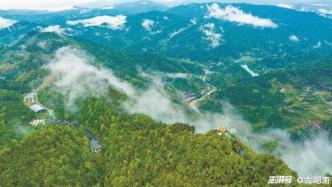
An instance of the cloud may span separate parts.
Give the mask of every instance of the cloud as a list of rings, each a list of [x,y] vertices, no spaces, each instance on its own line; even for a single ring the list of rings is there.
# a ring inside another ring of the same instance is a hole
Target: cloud
[[[289,35],[289,40],[293,42],[299,42],[299,38],[295,35],[291,35],[290,37]]]
[[[254,132],[251,125],[241,117],[233,106],[226,102],[223,103],[223,113],[214,113],[202,112],[196,115],[182,104],[173,102],[172,98],[163,84],[162,79],[155,77],[150,78],[153,82],[148,89],[142,90],[135,88],[127,82],[121,80],[114,76],[111,70],[96,67],[90,63],[94,61],[80,50],[70,47],[64,47],[57,50],[55,57],[45,68],[50,71],[50,76],[55,77],[56,80],[54,84],[61,93],[68,95],[69,98],[67,104],[73,104],[73,101],[79,97],[84,97],[90,94],[100,96],[106,96],[107,90],[111,87],[126,94],[130,98],[122,103],[122,107],[130,113],[142,113],[150,116],[158,120],[169,123],[181,122],[190,124],[195,126],[196,133],[204,133],[222,126],[228,128],[236,128],[236,136],[245,144],[257,151],[264,152],[262,145],[269,142],[274,141],[278,141],[278,148],[272,153],[283,159],[290,167],[298,172],[300,176],[321,176],[328,172],[332,172],[332,144],[328,139],[326,134],[322,133],[310,140],[300,143],[293,142],[288,133],[277,129],[259,133]]]
[[[146,114],[154,118],[165,122],[172,123],[179,121],[187,121],[183,107],[178,104],[174,104],[171,100],[168,94],[164,89],[163,85],[158,77],[154,77],[154,82],[149,89],[143,91],[136,89],[130,84],[115,77],[111,70],[102,68],[98,68],[90,63],[94,61],[89,56],[82,51],[78,49],[70,47],[64,47],[57,50],[55,57],[45,68],[50,72],[50,76],[55,78],[54,86],[56,87],[58,91],[68,97],[66,104],[66,108],[70,110],[74,107],[75,101],[79,98],[83,98],[90,95],[99,96],[106,96],[109,88],[111,87],[127,95],[129,99],[123,103],[123,107],[130,113],[141,113]]]
[[[290,4],[282,3],[276,5],[279,7],[289,9],[294,9],[294,6]]]
[[[171,33],[170,34],[168,39],[167,42],[173,38],[177,35],[187,30],[198,23],[197,22],[195,19],[191,19],[190,21],[190,25],[189,23],[186,27],[180,28],[179,29],[174,31]]]
[[[208,23],[206,24],[202,26],[201,26],[200,30],[205,34],[205,39],[210,41],[210,47],[215,48],[219,46],[220,44],[222,35],[216,32],[215,29],[216,31],[215,24],[213,23]]]
[[[66,22],[69,25],[76,25],[81,24],[85,27],[89,27],[106,25],[109,28],[113,30],[121,30],[124,28],[126,21],[126,19],[127,17],[123,15],[119,15],[115,16],[99,16],[87,19],[79,20],[70,20]]]
[[[78,6],[88,7],[90,6],[97,7],[101,7],[106,5],[109,6],[115,4],[123,3],[128,2],[134,2],[138,0],[110,0],[112,1],[106,0],[2,0],[0,3],[0,9],[8,10],[9,9],[23,9],[36,10],[59,11],[72,9]],[[237,3],[239,2],[265,4],[287,3],[287,0],[241,0],[243,1],[237,0],[215,0],[215,1],[227,3]],[[200,3],[205,2],[212,2],[209,0],[156,0],[154,1],[172,6],[182,4],[188,4],[198,2]],[[312,3],[312,0],[293,0],[292,3],[294,4],[299,3],[303,4],[304,3]],[[319,3],[324,4],[324,3],[329,4],[323,0],[320,0]]]
[[[324,9],[325,8],[321,8],[319,9],[318,10],[318,14],[324,17],[331,18],[332,18],[332,10]]]
[[[130,100],[124,103],[124,108],[130,113],[140,113],[145,114],[155,119],[160,120],[166,123],[187,122],[187,116],[184,111],[183,107],[178,104],[173,103],[169,95],[165,90],[161,82],[155,81],[150,87],[149,89],[139,92],[137,92],[135,96]]]
[[[129,96],[133,95],[134,91],[133,89],[127,82],[119,80],[118,78],[113,75],[112,71],[102,68],[97,68],[89,63],[94,60],[90,58],[85,53],[77,49],[69,47],[64,47],[57,50],[55,57],[45,68],[50,71],[50,75],[56,78],[55,86],[57,87],[60,92],[68,96],[67,108],[68,107],[72,106],[76,99],[90,94],[97,95],[103,95],[108,92],[109,86],[115,89],[124,93]]]
[[[149,19],[145,19],[141,22],[143,23],[141,24],[144,29],[150,32],[151,30],[152,32],[152,28],[154,25],[154,21]]]
[[[303,143],[291,143],[285,151],[281,151],[281,157],[290,167],[298,172],[300,176],[308,177],[313,176],[321,176],[332,172],[332,145],[329,139],[327,134],[322,133],[312,139],[307,140]]]
[[[66,30],[60,27],[62,26],[58,25],[51,25],[40,29],[41,32],[50,32],[55,33],[60,35],[64,34],[65,31]]]
[[[322,9],[318,9],[318,12],[322,14],[331,15],[332,15],[332,10]]]
[[[108,10],[114,9],[114,6],[110,5],[103,5],[101,8],[101,9]]]
[[[16,23],[17,21],[9,19],[8,19],[1,17],[0,18],[0,29],[2,29],[10,27]]]
[[[20,9],[35,10],[39,10],[55,12],[60,11],[72,9],[76,6],[85,5],[83,4],[91,3],[95,3],[99,1],[97,0],[74,0],[76,1],[68,0],[9,0],[11,1],[6,0],[2,0],[1,2],[0,0],[0,9],[6,10],[11,9]]]
[[[170,40],[177,35],[185,31],[191,27],[191,25],[188,26],[183,28],[181,28],[179,29],[171,33],[170,33],[168,41],[169,40]]]
[[[313,47],[314,49],[321,48],[322,43],[319,41],[318,40],[317,45],[316,43]]]
[[[192,25],[196,25],[197,23],[197,19],[196,18],[192,18],[191,20],[190,18],[190,21]]]
[[[237,112],[235,108],[228,103],[224,103],[223,114],[208,114],[200,120],[206,121],[202,124],[209,122],[210,126],[208,127],[218,127],[218,125],[223,125],[224,127],[237,129],[236,136],[244,143],[258,152],[265,152],[262,145],[266,143],[276,141],[278,144],[278,148],[272,153],[277,157],[281,158],[292,169],[296,171],[299,175],[305,177],[322,176],[332,171],[332,142],[329,140],[328,135],[323,132],[319,133],[311,139],[308,139],[303,142],[296,142],[292,141],[288,133],[279,129],[274,129],[259,133],[254,132],[250,123],[246,122]]]
[[[255,27],[270,28],[276,28],[279,26],[270,19],[267,19],[261,18],[254,16],[251,14],[245,13],[241,10],[231,5],[229,5],[222,9],[220,7],[217,3],[214,3],[208,6],[208,13],[206,17],[209,18],[214,18],[237,23],[241,25],[251,25]]]
[[[205,133],[211,130],[222,127],[222,126],[228,129],[236,129],[235,135],[244,143],[256,151],[261,152],[265,152],[262,145],[274,141],[278,141],[278,148],[272,153],[277,157],[282,158],[293,170],[297,171],[300,176],[322,176],[331,171],[332,169],[332,144],[328,139],[326,134],[321,133],[312,139],[307,140],[304,142],[295,142],[291,140],[290,136],[287,132],[277,129],[269,130],[265,132],[259,133],[254,132],[251,124],[246,121],[241,117],[233,106],[226,102],[223,105],[223,113],[214,113],[202,112],[194,116],[189,114],[185,110],[182,105],[174,104],[168,94],[163,87],[162,83],[158,82],[151,86],[150,89],[146,90],[135,96],[134,102],[130,102],[125,105],[127,110],[131,113],[142,113],[167,123],[183,122],[195,126],[196,133]]]

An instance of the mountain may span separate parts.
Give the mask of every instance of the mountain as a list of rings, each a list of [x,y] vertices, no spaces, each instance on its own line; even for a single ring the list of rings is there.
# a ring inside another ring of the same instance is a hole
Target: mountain
[[[9,63],[13,66],[10,71],[8,70],[1,72],[4,78],[9,79],[16,79],[22,71],[32,71],[41,70],[43,66],[48,62],[49,58],[53,56],[56,50],[62,47],[71,46],[79,48],[83,50],[90,55],[95,57],[94,64],[104,66],[113,70],[116,75],[124,79],[142,79],[138,70],[141,69],[146,72],[173,73],[189,73],[198,75],[203,72],[201,66],[176,59],[169,58],[147,53],[133,54],[128,54],[112,48],[100,46],[90,41],[76,37],[66,37],[51,33],[47,33],[33,31],[28,33],[12,46],[8,46],[3,50],[0,59],[7,64],[0,64],[4,66]],[[36,80],[36,74],[31,78]],[[33,61],[30,63],[31,56],[33,56]]]
[[[255,129],[259,131],[268,128],[277,128],[286,129],[291,133],[293,138],[297,140],[309,137],[323,129],[323,124],[331,119],[331,115],[332,107],[331,103],[332,99],[331,90],[332,79],[331,58],[327,59],[319,60],[299,67],[296,66],[288,69],[280,70],[269,74],[242,81],[228,86],[221,89],[212,94],[210,98],[202,102],[202,109],[217,111],[222,109],[218,101],[225,99],[238,108],[245,118],[253,124]]]
[[[110,7],[77,7],[71,10],[56,12],[2,11],[0,15],[7,27],[0,29],[0,150],[1,171],[0,180],[7,186],[32,185],[86,185],[143,186],[147,185],[170,186],[184,185],[193,186],[221,186],[225,185],[264,186],[272,175],[293,176],[293,184],[296,176],[330,176],[332,151],[331,132],[332,72],[331,68],[332,52],[332,20],[315,12],[306,12],[266,5],[208,3],[183,5],[170,8],[150,2],[141,2]]]
[[[118,186],[130,184],[145,185],[200,185],[221,185],[228,184],[265,185],[270,174],[294,175],[281,160],[268,155],[258,155],[245,147],[235,139],[220,138],[213,132],[203,135],[195,135],[189,127],[181,124],[172,126],[161,124],[143,116],[119,117],[112,112],[112,118],[117,118],[117,121],[99,121],[106,125],[99,127],[93,132],[97,132],[103,147],[101,152],[96,154],[91,153],[88,139],[85,135],[83,130],[70,126],[54,125],[34,130],[38,131],[19,141],[9,148],[1,149],[1,173],[0,178],[5,186],[20,185],[111,185]],[[102,107],[101,100],[96,103],[88,103],[89,107],[93,106]],[[107,113],[99,114],[100,117],[110,117],[110,109],[106,109]],[[86,121],[92,128],[96,128],[91,122]],[[81,114],[87,117],[91,115],[91,111],[87,114]],[[258,173],[254,177],[249,174]],[[28,167],[31,163],[35,167]],[[238,176],[238,172],[243,173]]]
[[[141,87],[146,89],[154,78],[144,76],[143,73],[159,76],[166,81],[166,86],[173,91],[173,95],[179,100],[178,91],[190,91],[199,93],[199,89],[206,85],[198,78],[203,71],[202,67],[198,64],[160,56],[152,54],[129,54],[116,50],[107,47],[103,47],[86,40],[74,37],[75,38],[61,36],[53,33],[47,33],[31,32],[14,45],[6,47],[1,54],[0,74],[3,80],[14,80],[24,84],[32,90],[42,85],[47,75],[45,67],[50,62],[57,50],[70,46],[78,49],[82,51],[87,55],[93,57],[92,64],[98,67],[111,69],[114,75],[130,83],[136,87]],[[172,83],[175,80],[179,80],[177,76],[185,76],[193,75],[190,82],[185,81],[185,87],[181,86],[177,86]],[[53,96],[48,96],[45,102],[49,102]]]
[[[112,86],[107,88],[107,95],[93,95],[94,91],[87,88],[90,92],[77,101],[73,110],[66,109],[70,95],[63,94],[60,84],[71,85],[57,80],[51,72],[69,63],[81,66],[80,70],[88,80],[83,77],[75,85],[88,81],[110,79],[112,75],[105,70],[92,68],[100,66],[112,69],[116,75],[138,87],[146,85],[149,80],[130,67],[141,65],[144,72],[155,71],[167,73],[174,72],[184,72],[197,69],[189,66],[180,66],[182,62],[153,55],[131,55],[104,47],[99,46],[86,40],[61,36],[51,33],[30,32],[18,42],[4,50],[1,56],[0,65],[1,84],[0,89],[1,106],[0,119],[1,140],[0,149],[1,170],[0,179],[5,186],[20,185],[121,185],[131,184],[148,185],[219,185],[230,184],[261,185],[266,184],[270,174],[275,175],[279,174],[297,176],[283,161],[267,154],[257,154],[243,144],[233,135],[227,132],[225,136],[219,136],[216,131],[211,131],[205,134],[195,134],[195,128],[187,124],[179,123],[168,125],[141,114],[130,114],[117,106],[128,97],[116,87],[114,76],[110,82]],[[45,112],[34,113],[24,98],[36,90],[37,104],[47,108]],[[78,53],[78,49],[86,51],[90,56],[93,66],[83,65],[84,60],[79,57],[85,57],[83,53]],[[45,120],[45,124],[33,128],[31,124],[37,120]],[[74,74],[63,75],[62,81],[70,81]],[[92,152],[96,143],[101,146],[100,152]],[[99,74],[94,74],[97,71],[108,76],[98,80]],[[259,173],[253,178],[250,173]],[[74,68],[67,72],[77,72]],[[102,91],[100,84],[97,90]],[[95,77],[90,76],[92,70]],[[238,176],[238,172],[244,173]]]
[[[156,11],[164,11],[168,9],[169,8],[165,5],[153,1],[147,0],[143,0],[145,1],[139,1],[135,2],[118,4],[114,6],[114,9],[124,14],[135,14],[147,12]]]
[[[151,53],[177,58],[191,59],[203,63],[215,64],[221,61],[228,62],[236,60],[243,64],[249,63],[246,59],[254,59],[256,63],[252,63],[255,70],[262,73],[278,68],[287,66],[298,59],[313,59],[324,56],[330,56],[332,37],[329,30],[331,23],[330,19],[311,12],[304,12],[272,6],[241,4],[209,4],[193,4],[180,6],[163,11],[146,11],[142,13],[134,13],[122,12],[120,8],[106,9],[80,9],[40,15],[11,15],[9,18],[41,24],[44,28],[49,25],[59,25],[65,30],[67,34],[74,35],[96,42],[105,46],[131,52],[147,51]],[[93,22],[105,17],[99,16],[108,16],[112,23],[99,23],[93,26],[85,25],[79,22],[86,21]],[[215,13],[226,12],[229,16],[239,17],[238,20],[230,21]],[[247,23],[241,23],[241,16],[249,16],[252,20]],[[262,21],[264,25],[256,25],[258,21]],[[116,28],[112,28],[111,24],[118,24]],[[115,23],[117,19],[122,19],[122,22]],[[155,5],[147,2],[146,6]],[[68,20],[76,24],[69,24]],[[134,3],[129,6],[138,6]],[[124,14],[123,18],[119,17]]]
[[[68,30],[67,32],[110,47],[133,52],[144,51],[161,54],[178,58],[188,58],[202,62],[212,62],[248,58],[254,59],[261,62],[255,65],[258,71],[265,71],[269,69],[288,65],[288,61],[300,58],[310,58],[318,56],[329,55],[331,50],[332,37],[329,30],[331,23],[330,19],[319,15],[313,12],[304,12],[272,6],[241,4],[193,4],[180,6],[163,11],[142,12],[138,14],[122,12],[116,8],[107,10],[101,9],[80,9],[51,14],[28,16],[11,16],[19,20],[27,20],[45,25],[59,25]],[[125,14],[121,28],[113,29],[104,24],[86,27],[82,24],[68,25],[66,21],[73,21],[86,20],[100,16],[109,16],[114,17]],[[241,23],[241,19],[230,21],[214,13],[227,11],[235,16],[248,16],[252,18],[251,23]],[[263,21],[266,25],[255,25],[254,21]],[[148,27],[142,25],[144,20]],[[135,7],[136,4],[129,4]],[[154,4],[146,3],[150,6]]]
[[[16,41],[17,43],[19,39],[26,34],[32,31],[38,30],[37,26],[28,22],[19,22],[12,25],[12,26],[0,29],[0,33],[1,37],[0,38],[0,42],[1,46],[0,49],[4,46],[9,45],[13,45]]]

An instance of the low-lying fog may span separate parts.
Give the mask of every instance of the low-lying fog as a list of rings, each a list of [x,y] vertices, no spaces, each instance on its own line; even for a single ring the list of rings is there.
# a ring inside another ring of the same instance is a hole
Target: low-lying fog
[[[162,81],[157,78],[145,92],[137,89],[129,83],[114,76],[111,70],[103,68],[99,68],[92,65],[93,58],[90,58],[84,51],[70,47],[64,47],[57,51],[55,57],[45,68],[49,71],[51,75],[57,78],[54,84],[62,93],[68,96],[67,107],[71,107],[76,99],[92,92],[96,96],[105,94],[110,85],[115,89],[122,92],[128,96],[130,101],[124,102],[122,106],[130,113],[144,113],[156,119],[167,123],[184,122],[195,126],[197,133],[203,133],[219,127],[222,125],[228,128],[233,128],[237,129],[236,136],[256,151],[263,151],[261,145],[267,142],[278,141],[278,147],[274,154],[282,159],[287,163],[289,167],[298,172],[299,176],[321,176],[332,172],[332,144],[328,139],[326,134],[321,133],[314,138],[301,143],[296,143],[290,140],[290,135],[281,130],[272,130],[260,134],[254,133],[249,123],[243,119],[229,103],[224,103],[224,113],[201,113],[194,119],[188,115],[183,106],[172,102],[170,97],[165,90]]]

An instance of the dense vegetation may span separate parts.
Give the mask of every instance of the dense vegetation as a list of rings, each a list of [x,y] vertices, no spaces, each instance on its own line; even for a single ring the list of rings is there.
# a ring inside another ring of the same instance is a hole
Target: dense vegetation
[[[294,67],[287,70],[282,70],[251,79],[245,80],[221,89],[214,94],[211,98],[205,100],[202,104],[203,109],[215,111],[222,109],[221,105],[218,101],[223,100],[227,100],[232,104],[238,107],[238,109],[244,116],[248,120],[253,123],[255,130],[263,130],[267,128],[277,128],[286,129],[292,133],[294,139],[303,139],[312,136],[314,132],[319,130],[319,127],[323,122],[331,119],[331,106],[330,102],[332,98],[331,92],[332,84],[332,71],[330,58],[318,61],[299,67]]]
[[[128,185],[143,186],[148,185],[161,186],[170,185],[197,186],[233,184],[253,185],[266,184],[269,175],[295,175],[282,161],[270,155],[263,155],[257,154],[242,144],[233,136],[218,136],[212,131],[206,134],[194,134],[194,128],[184,124],[167,125],[143,115],[128,115],[116,107],[118,102],[125,98],[122,94],[114,90],[110,89],[108,94],[112,101],[101,99],[77,100],[79,110],[74,112],[65,110],[64,96],[60,94],[49,85],[44,85],[39,92],[40,101],[55,110],[58,121],[48,121],[46,126],[32,128],[29,123],[42,114],[34,114],[23,101],[24,95],[41,84],[46,76],[46,71],[42,67],[53,54],[56,48],[66,45],[76,45],[90,52],[95,50],[93,44],[78,40],[61,39],[52,34],[32,34],[24,38],[18,46],[25,45],[24,51],[33,55],[33,61],[17,52],[22,50],[16,46],[7,49],[3,54],[0,72],[3,77],[0,92],[1,103],[0,128],[1,133],[0,156],[0,181],[6,181],[1,185],[8,186],[17,186],[26,185],[30,186],[71,185],[103,185],[124,186]],[[201,67],[192,62],[172,60],[152,55],[143,55],[135,54],[135,59],[123,54],[100,48],[100,54],[94,63],[109,67],[114,68],[118,75],[128,80],[135,85],[140,85],[136,80],[144,84],[145,80],[139,77],[135,69],[131,72],[115,63],[121,59],[124,63],[131,63],[142,66],[145,71],[151,71],[175,73],[187,73],[193,81],[178,81],[165,77],[168,85],[179,90],[192,87],[193,91],[201,89],[204,83],[194,75],[202,73]],[[101,142],[102,148],[101,152],[95,154],[91,152],[91,145],[85,132],[90,132]],[[48,38],[52,38],[49,49],[40,48],[37,44]],[[144,65],[144,60],[152,63]],[[178,67],[171,63],[180,63]],[[165,62],[169,66],[161,66]],[[123,77],[127,72],[129,76]]]
[[[273,7],[241,4],[233,5],[246,12],[264,18],[268,18],[278,24],[278,28],[262,28],[206,17],[209,5],[192,4],[163,11],[146,12],[145,8],[127,11],[119,9],[104,10],[86,9],[83,15],[79,9],[55,13],[24,13],[18,15],[14,12],[8,14],[0,10],[0,14],[19,21],[10,28],[0,30],[0,186],[228,186],[266,186],[269,176],[296,175],[283,161],[269,154],[257,154],[240,142],[235,135],[227,132],[221,136],[212,130],[204,134],[195,133],[195,127],[182,123],[166,124],[141,114],[130,114],[120,106],[129,97],[109,85],[107,93],[90,95],[89,90],[83,98],[76,98],[73,109],[66,105],[68,95],[64,94],[56,87],[45,66],[54,59],[57,49],[69,46],[80,50],[88,56],[90,65],[103,69],[108,69],[121,80],[126,81],[138,91],[143,91],[156,82],[163,84],[172,102],[178,104],[194,119],[204,112],[222,112],[225,101],[230,102],[253,126],[256,133],[278,128],[289,132],[294,140],[306,140],[319,131],[328,132],[332,140],[332,72],[331,59],[316,60],[331,56],[332,36],[327,28],[332,27],[332,21],[310,12],[301,12]],[[67,20],[88,18],[101,15],[116,15],[122,13],[128,13],[124,29],[114,30],[103,25],[94,27],[84,27],[80,25],[66,25]],[[55,117],[47,112],[34,113],[22,99],[26,95],[37,88],[39,102],[54,110]],[[219,46],[213,47],[202,30],[206,24],[215,24],[212,34],[220,34]],[[65,34],[39,32],[41,27],[56,25],[64,29]],[[271,154],[278,146],[278,140],[259,145]],[[142,19],[150,19],[155,22],[151,31],[142,28]],[[101,152],[92,152],[94,138],[102,145]],[[45,119],[46,124],[33,128],[30,123],[37,119]],[[240,65],[247,65],[260,76],[253,77]],[[288,38],[293,34],[299,38],[295,43]]]
[[[257,155],[238,141],[235,137],[227,136],[219,136],[212,132],[205,134],[195,134],[190,126],[183,124],[168,125],[157,122],[146,116],[140,115],[129,116],[117,114],[103,99],[90,99],[84,107],[80,114],[81,128],[69,125],[52,125],[39,128],[28,135],[22,140],[0,150],[0,179],[4,186],[17,186],[26,185],[30,186],[71,185],[77,185],[148,186],[209,186],[230,184],[245,185],[266,185],[269,175],[294,175],[282,161],[269,155]],[[83,132],[82,127],[88,129],[100,139],[102,146],[102,151],[95,154],[91,153],[88,140]]]
[[[2,84],[0,90],[0,135],[1,133],[0,140],[0,148],[6,145],[10,145],[16,140],[21,138],[30,127],[26,125],[34,118],[34,114],[23,102],[23,97],[19,92],[22,88],[16,84],[0,80]]]

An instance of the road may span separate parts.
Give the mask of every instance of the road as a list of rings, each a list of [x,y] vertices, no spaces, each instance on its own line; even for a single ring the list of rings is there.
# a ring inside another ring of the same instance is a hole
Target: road
[[[199,102],[210,96],[210,95],[216,91],[216,88],[214,87],[209,87],[205,94],[201,97],[193,100],[189,102],[190,109],[191,107],[195,112],[200,113],[201,113],[198,108],[198,106]]]
[[[49,114],[50,118],[49,121],[53,123],[65,125],[71,125],[79,128],[83,128],[78,122],[74,122],[58,119],[57,119],[53,110],[48,108],[42,104],[38,101],[38,88],[37,90],[33,90],[33,91],[27,94],[27,95],[31,100],[32,102],[32,104],[37,104],[44,108]],[[93,153],[99,152],[102,146],[101,145],[99,140],[95,137],[94,137],[92,133],[86,129],[84,129],[86,137],[88,138],[90,143],[91,149]],[[31,103],[27,103],[30,105]]]

